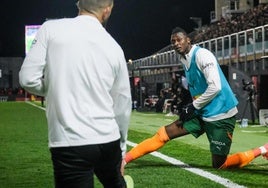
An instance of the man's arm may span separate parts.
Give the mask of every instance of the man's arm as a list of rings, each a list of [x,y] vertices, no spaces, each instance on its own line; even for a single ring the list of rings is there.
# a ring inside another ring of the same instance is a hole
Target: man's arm
[[[46,64],[45,60],[46,56],[46,34],[44,26],[42,26],[39,30],[34,40],[31,48],[29,52],[24,60],[23,64],[19,73],[19,78],[20,84],[24,89],[33,94],[39,95],[40,96],[44,96],[45,92],[44,85],[44,79],[43,79],[45,64]]]
[[[117,77],[115,80],[114,85],[111,92],[114,102],[114,108],[115,118],[119,127],[120,131],[121,139],[121,143],[122,155],[124,156],[126,151],[127,145],[126,147],[127,136],[131,111],[131,107],[132,103],[131,98],[130,86],[127,68],[126,63],[123,59],[121,65],[119,69]]]
[[[196,109],[200,109],[210,102],[213,98],[217,96],[221,89],[221,82],[217,65],[218,63],[214,55],[209,51],[204,49],[200,49],[197,53],[196,61],[197,65],[201,71],[202,72],[203,72],[205,78],[208,85],[208,86],[205,92],[193,102],[193,104]]]

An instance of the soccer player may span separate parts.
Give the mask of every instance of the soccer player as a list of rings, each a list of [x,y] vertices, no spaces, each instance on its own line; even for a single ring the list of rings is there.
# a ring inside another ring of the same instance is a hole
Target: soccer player
[[[180,114],[180,119],[168,125],[161,127],[153,137],[145,140],[132,149],[126,154],[125,163],[128,163],[148,153],[156,150],[162,147],[167,142],[175,138],[190,134],[197,138],[204,133],[206,134],[210,145],[210,151],[212,155],[212,166],[215,168],[219,168],[242,167],[246,165],[256,157],[263,155],[267,157],[268,144],[256,149],[238,153],[228,156],[232,141],[232,137],[236,121],[235,116],[238,112],[237,107],[238,102],[233,93],[215,57],[209,50],[200,47],[196,45],[192,45],[190,38],[184,30],[178,27],[171,32],[171,43],[174,49],[180,56],[180,61],[182,62],[184,70],[188,83],[189,90],[192,97],[193,101],[184,107]]]
[[[79,0],[77,4],[79,11],[79,15],[73,18],[68,18],[46,21],[39,30],[33,45],[26,57],[20,71],[20,83],[28,92],[41,96],[45,96],[47,102],[46,113],[48,121],[49,143],[54,172],[55,188],[76,188],[93,187],[94,174],[96,175],[104,187],[125,188],[126,184],[123,176],[122,159],[126,149],[127,132],[131,111],[131,96],[129,80],[125,57],[122,49],[106,30],[104,26],[109,18],[114,4],[114,0]]]

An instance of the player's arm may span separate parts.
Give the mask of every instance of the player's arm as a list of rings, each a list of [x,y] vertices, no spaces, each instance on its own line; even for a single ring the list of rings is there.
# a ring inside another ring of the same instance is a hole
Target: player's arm
[[[221,82],[217,65],[218,63],[214,55],[209,51],[204,49],[200,49],[197,53],[196,61],[197,65],[201,71],[202,72],[203,72],[205,78],[208,85],[208,86],[205,92],[199,97],[195,100],[194,99],[193,104],[196,109],[200,109],[202,108],[217,96],[221,89]]]

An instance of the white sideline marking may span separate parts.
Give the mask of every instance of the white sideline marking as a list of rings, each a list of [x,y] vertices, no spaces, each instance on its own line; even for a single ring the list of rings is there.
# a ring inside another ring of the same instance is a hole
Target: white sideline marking
[[[243,130],[240,132],[251,133],[266,133],[267,131],[266,130],[260,131],[251,131],[247,130]]]
[[[159,152],[155,152],[157,151],[150,153],[152,155],[170,163],[183,169],[191,172],[195,174],[211,180],[224,186],[228,188],[246,188],[246,187],[235,183],[230,180],[221,177],[213,174],[209,172],[204,171],[204,170],[193,167],[181,161],[171,157],[165,155]],[[27,103],[45,111],[45,107],[41,107],[33,103],[25,101]],[[137,145],[137,144],[130,141],[127,141],[127,145],[134,147]]]
[[[228,188],[245,188],[245,186],[240,185],[233,182],[232,181],[213,174],[204,170],[193,167],[181,161],[171,157],[165,155],[159,152],[155,152],[149,153],[154,156],[162,159],[174,165],[178,166],[183,169],[191,172],[195,174],[211,180],[224,186]],[[130,146],[134,147],[138,144],[128,141],[127,140],[127,144]]]
[[[42,107],[35,104],[31,102],[25,101],[25,103],[29,104],[36,107],[45,111],[45,107]]]

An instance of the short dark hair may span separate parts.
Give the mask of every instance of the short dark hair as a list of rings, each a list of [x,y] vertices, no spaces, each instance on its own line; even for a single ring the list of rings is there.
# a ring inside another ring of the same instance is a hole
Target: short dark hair
[[[180,27],[176,27],[172,30],[171,35],[178,33],[182,33],[183,34],[190,39],[191,42],[193,40],[195,36],[195,32],[190,33],[188,34],[185,30]]]
[[[183,29],[179,27],[175,27],[172,31],[171,35],[172,34],[178,33],[182,33],[187,36],[187,32]]]
[[[88,12],[93,13],[91,12],[96,12],[100,11],[98,10],[107,6],[113,5],[114,1],[115,0],[78,0],[77,5],[78,8],[82,10],[82,9],[87,11]]]

